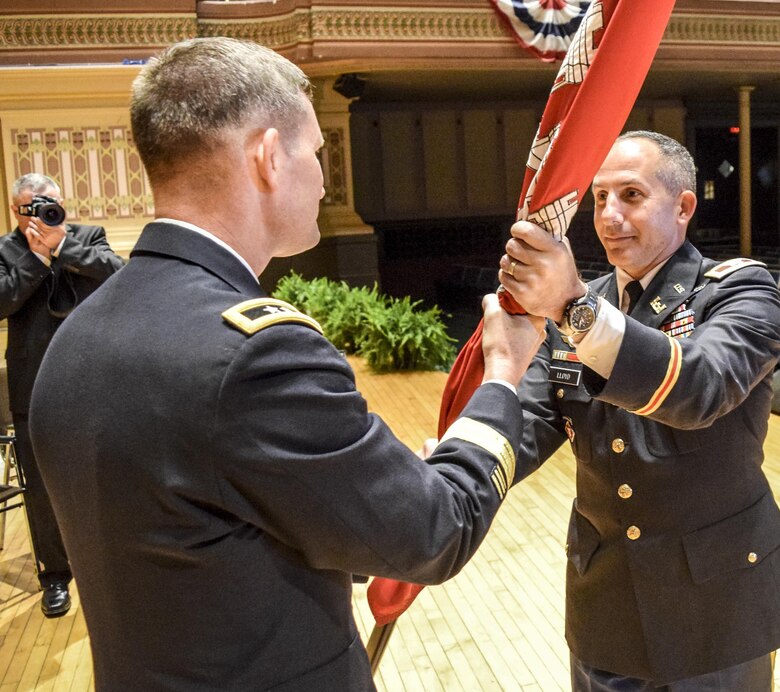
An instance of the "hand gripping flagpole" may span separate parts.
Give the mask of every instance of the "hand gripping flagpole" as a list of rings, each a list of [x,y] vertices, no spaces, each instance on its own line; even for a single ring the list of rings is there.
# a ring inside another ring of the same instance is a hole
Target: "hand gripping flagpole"
[[[530,152],[518,208],[518,217],[540,225],[559,239],[563,238],[576,211],[595,174],[624,126],[650,67],[674,6],[674,0],[594,0],[585,14],[557,75]],[[368,587],[368,600],[376,622],[368,647],[372,671],[376,671],[396,621],[425,586],[376,577]],[[438,430],[439,438],[458,416],[482,380],[484,372],[481,344],[482,326],[482,321],[459,354],[447,380],[441,404]],[[513,315],[525,312],[506,291],[499,296],[502,307]]]

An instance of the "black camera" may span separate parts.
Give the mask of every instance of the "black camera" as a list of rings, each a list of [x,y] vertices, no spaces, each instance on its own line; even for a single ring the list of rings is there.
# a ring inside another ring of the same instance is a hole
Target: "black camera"
[[[43,223],[49,226],[59,226],[65,219],[66,215],[66,211],[54,198],[46,196],[34,196],[31,203],[27,205],[19,205],[18,212],[20,215],[40,218]]]

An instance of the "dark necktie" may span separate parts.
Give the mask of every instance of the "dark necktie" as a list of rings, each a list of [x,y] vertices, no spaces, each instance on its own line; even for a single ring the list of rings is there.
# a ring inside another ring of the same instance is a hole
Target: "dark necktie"
[[[634,309],[644,290],[640,282],[636,280],[633,280],[626,285],[625,290],[629,297],[628,309],[626,310],[626,314],[630,315]]]

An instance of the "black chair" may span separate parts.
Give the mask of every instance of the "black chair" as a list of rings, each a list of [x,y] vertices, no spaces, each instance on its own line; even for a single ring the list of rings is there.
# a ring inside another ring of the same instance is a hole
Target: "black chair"
[[[15,453],[15,437],[8,393],[7,372],[4,364],[0,368],[0,463],[2,467],[2,481],[0,485],[0,551],[4,548],[6,521],[6,512],[18,508],[23,508],[28,538],[34,565],[37,571],[38,561],[31,535],[28,516],[24,500],[25,480],[23,469]]]

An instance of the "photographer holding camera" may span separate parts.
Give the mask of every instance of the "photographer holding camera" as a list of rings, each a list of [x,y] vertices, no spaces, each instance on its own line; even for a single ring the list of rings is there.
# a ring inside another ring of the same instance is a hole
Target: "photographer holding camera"
[[[0,319],[8,318],[8,342],[6,354],[10,405],[15,429],[17,458],[25,474],[26,484],[25,499],[39,581],[43,594],[41,606],[46,617],[56,617],[66,614],[71,604],[68,585],[72,577],[68,560],[50,502],[38,470],[29,435],[28,422],[29,401],[35,377],[48,344],[65,317],[109,276],[121,268],[125,262],[108,246],[104,228],[97,226],[66,224],[59,185],[43,174],[31,173],[18,178],[13,184],[11,209],[18,225],[14,231],[0,238]]]

